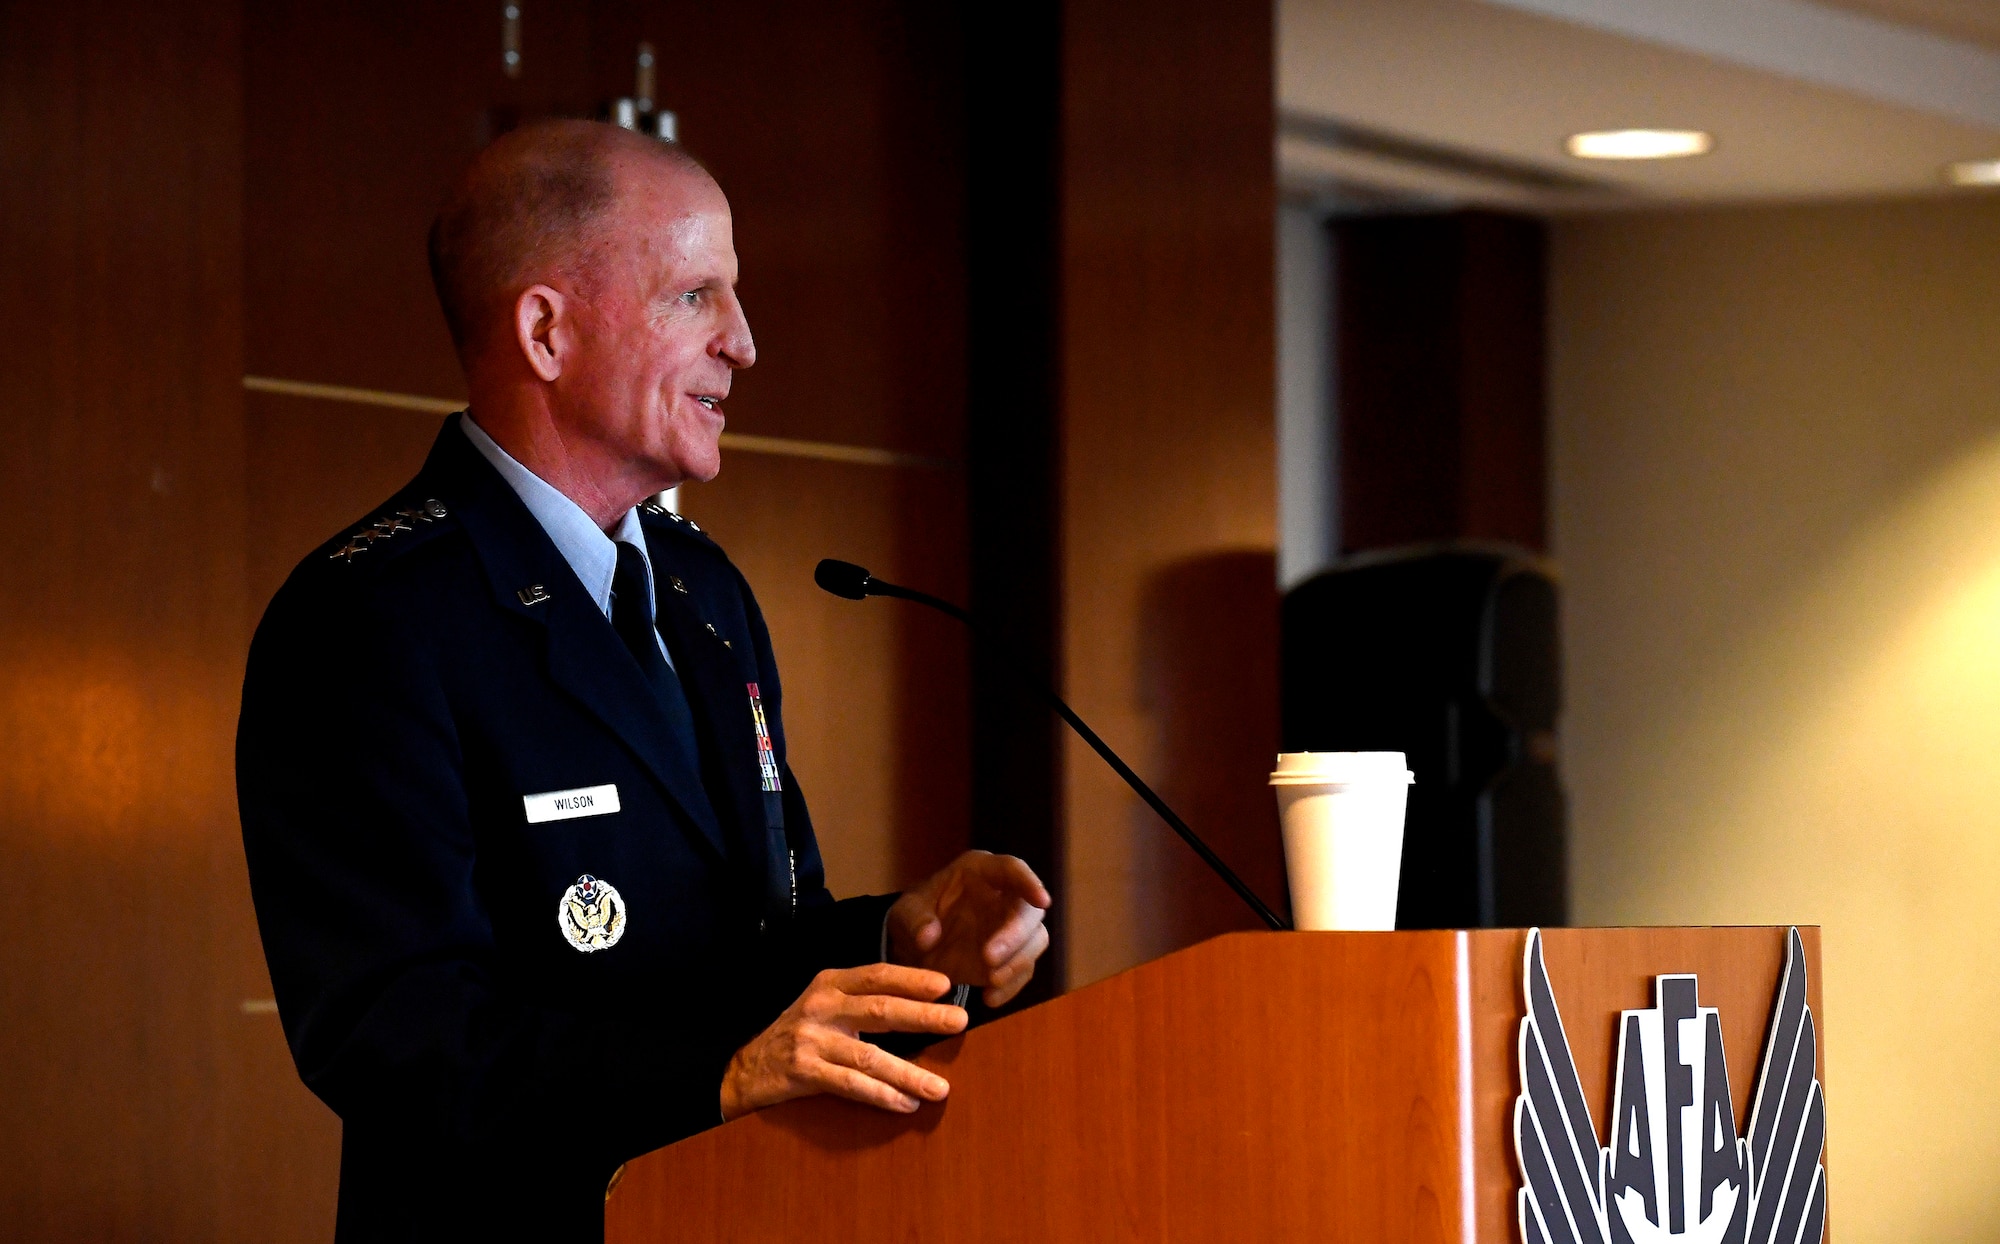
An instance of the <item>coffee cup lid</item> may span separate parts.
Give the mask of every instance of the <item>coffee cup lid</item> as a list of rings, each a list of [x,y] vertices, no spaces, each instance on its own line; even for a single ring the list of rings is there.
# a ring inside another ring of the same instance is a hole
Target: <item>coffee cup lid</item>
[[[1405,752],[1307,752],[1279,754],[1270,780],[1273,785],[1340,784],[1387,781],[1408,784],[1414,781],[1414,774],[1407,769]]]

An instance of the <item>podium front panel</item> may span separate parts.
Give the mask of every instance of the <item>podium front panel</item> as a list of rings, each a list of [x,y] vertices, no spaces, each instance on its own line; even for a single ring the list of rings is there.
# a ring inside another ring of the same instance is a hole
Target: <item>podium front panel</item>
[[[918,1059],[952,1081],[949,1100],[902,1117],[826,1097],[793,1102],[717,1128],[630,1162],[607,1199],[607,1241],[1110,1241],[1513,1241],[1519,1173],[1512,1140],[1525,930],[1225,935],[933,1046]],[[1787,939],[1784,928],[1547,930],[1543,954],[1600,1144],[1608,1120],[1619,1011],[1652,1006],[1656,975],[1696,973],[1702,1007],[1718,1007],[1737,1116],[1744,1124]],[[1804,930],[1814,1015],[1819,1013],[1817,930]]]

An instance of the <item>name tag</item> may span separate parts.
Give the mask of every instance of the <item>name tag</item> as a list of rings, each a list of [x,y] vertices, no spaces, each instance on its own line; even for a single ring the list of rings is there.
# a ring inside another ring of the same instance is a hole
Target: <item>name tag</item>
[[[615,783],[596,786],[528,795],[523,797],[527,822],[531,824],[616,813],[620,811],[620,801]]]

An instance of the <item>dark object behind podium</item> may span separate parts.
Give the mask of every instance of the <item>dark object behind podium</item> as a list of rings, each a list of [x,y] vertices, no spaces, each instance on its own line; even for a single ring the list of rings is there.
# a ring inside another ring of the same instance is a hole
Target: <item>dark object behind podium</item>
[[[1410,792],[1398,908],[1399,928],[1494,927],[1567,924],[1566,801],[1556,767],[1556,727],[1561,704],[1557,585],[1546,564],[1520,550],[1494,545],[1432,545],[1361,554],[1298,585],[1284,599],[1282,618],[1282,745],[1285,751],[1403,750],[1416,777]]]

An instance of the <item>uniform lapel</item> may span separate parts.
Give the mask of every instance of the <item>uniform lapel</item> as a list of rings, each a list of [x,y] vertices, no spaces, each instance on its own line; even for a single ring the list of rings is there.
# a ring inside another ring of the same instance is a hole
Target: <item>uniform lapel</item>
[[[718,853],[725,853],[723,832],[701,782],[697,760],[675,745],[669,721],[629,651],[571,574],[574,590],[548,602],[553,608],[547,616],[549,672],[552,680],[587,706],[643,760],[673,800],[687,813]]]
[[[635,755],[718,855],[726,854],[721,826],[704,790],[696,758],[680,754],[665,714],[629,652],[533,515],[458,429],[455,415],[446,425],[424,471],[438,476],[435,488],[457,513],[484,566],[498,606],[536,624],[545,634],[549,677],[599,718]],[[533,603],[536,586],[545,594]]]
[[[689,695],[691,706],[718,746],[719,760],[742,844],[751,852],[746,862],[761,876],[767,869],[766,817],[759,779],[757,743],[751,712],[748,685],[741,679],[739,664],[718,634],[698,612],[694,600],[677,576],[672,550],[648,536],[648,555],[654,570],[656,616],[676,657],[676,668]]]

